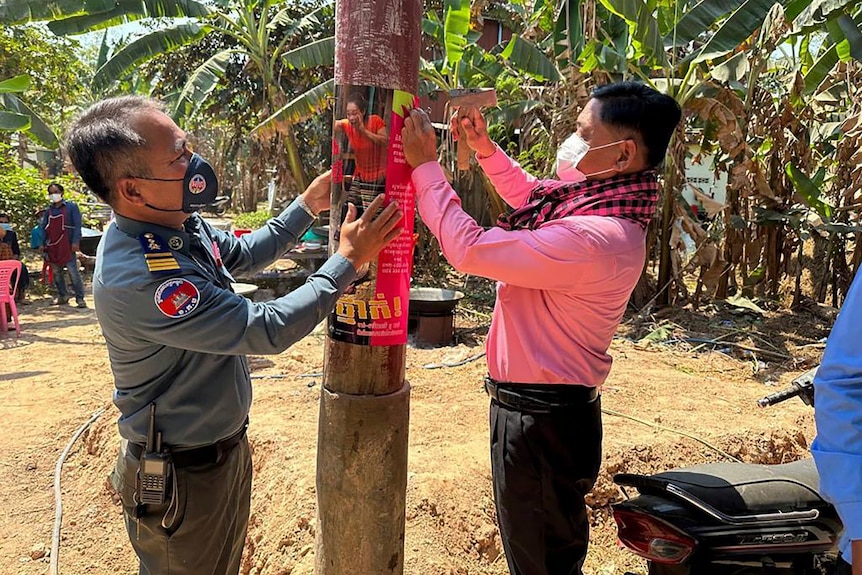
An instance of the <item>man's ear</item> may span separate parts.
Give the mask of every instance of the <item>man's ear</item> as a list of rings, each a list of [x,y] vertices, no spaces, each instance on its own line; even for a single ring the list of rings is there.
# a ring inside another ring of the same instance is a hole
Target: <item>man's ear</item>
[[[619,155],[614,167],[620,172],[624,172],[633,167],[637,162],[638,145],[636,141],[630,138],[625,140],[621,143]]]
[[[141,195],[134,179],[130,178],[122,178],[117,181],[115,190],[117,198],[124,202],[134,205],[142,206],[147,202]]]

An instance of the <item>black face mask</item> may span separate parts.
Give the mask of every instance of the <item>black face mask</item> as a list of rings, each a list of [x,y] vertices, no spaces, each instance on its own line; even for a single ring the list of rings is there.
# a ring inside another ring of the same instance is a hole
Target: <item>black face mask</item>
[[[144,204],[151,209],[166,212],[182,212],[191,214],[212,203],[216,199],[218,191],[218,182],[217,177],[211,165],[198,154],[192,153],[184,178],[169,179],[132,176],[138,179],[153,181],[183,181],[183,207],[179,209],[166,209],[157,207],[148,203]]]

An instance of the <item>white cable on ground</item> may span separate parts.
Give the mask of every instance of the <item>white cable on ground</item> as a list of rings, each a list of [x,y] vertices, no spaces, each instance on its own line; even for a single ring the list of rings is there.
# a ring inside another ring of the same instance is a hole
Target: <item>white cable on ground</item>
[[[75,442],[80,436],[105,410],[104,407],[93,414],[75,433],[61,454],[55,466],[54,481],[55,502],[56,510],[54,527],[52,539],[52,545],[50,553],[50,562],[49,575],[58,575],[58,563],[60,536],[60,532],[62,517],[62,507],[60,486],[60,482],[62,466],[72,447]]]

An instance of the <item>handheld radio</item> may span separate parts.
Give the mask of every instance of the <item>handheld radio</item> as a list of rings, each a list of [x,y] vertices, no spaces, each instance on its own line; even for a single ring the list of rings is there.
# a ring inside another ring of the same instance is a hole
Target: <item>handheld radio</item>
[[[146,447],[145,451],[141,456],[138,474],[138,499],[141,504],[164,504],[168,498],[171,470],[171,462],[169,456],[162,452],[162,433],[155,430],[155,402],[150,405],[150,415]]]

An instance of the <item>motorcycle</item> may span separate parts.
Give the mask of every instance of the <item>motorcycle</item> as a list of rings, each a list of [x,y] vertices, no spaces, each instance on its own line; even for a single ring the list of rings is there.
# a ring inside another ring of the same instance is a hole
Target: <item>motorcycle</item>
[[[204,206],[201,210],[202,212],[212,214],[219,216],[223,215],[226,211],[229,203],[231,199],[231,195],[220,195],[215,198],[213,202]]]
[[[639,495],[612,506],[620,544],[648,561],[648,575],[838,575],[847,571],[839,567],[837,544],[842,525],[835,509],[818,495],[818,476],[813,460],[809,458],[786,464],[764,465],[737,463],[715,463],[675,469],[653,475],[619,474],[613,478],[626,494],[625,487],[635,488]],[[796,397],[813,407],[815,368],[792,381],[790,387],[760,399],[758,405],[765,407]]]

